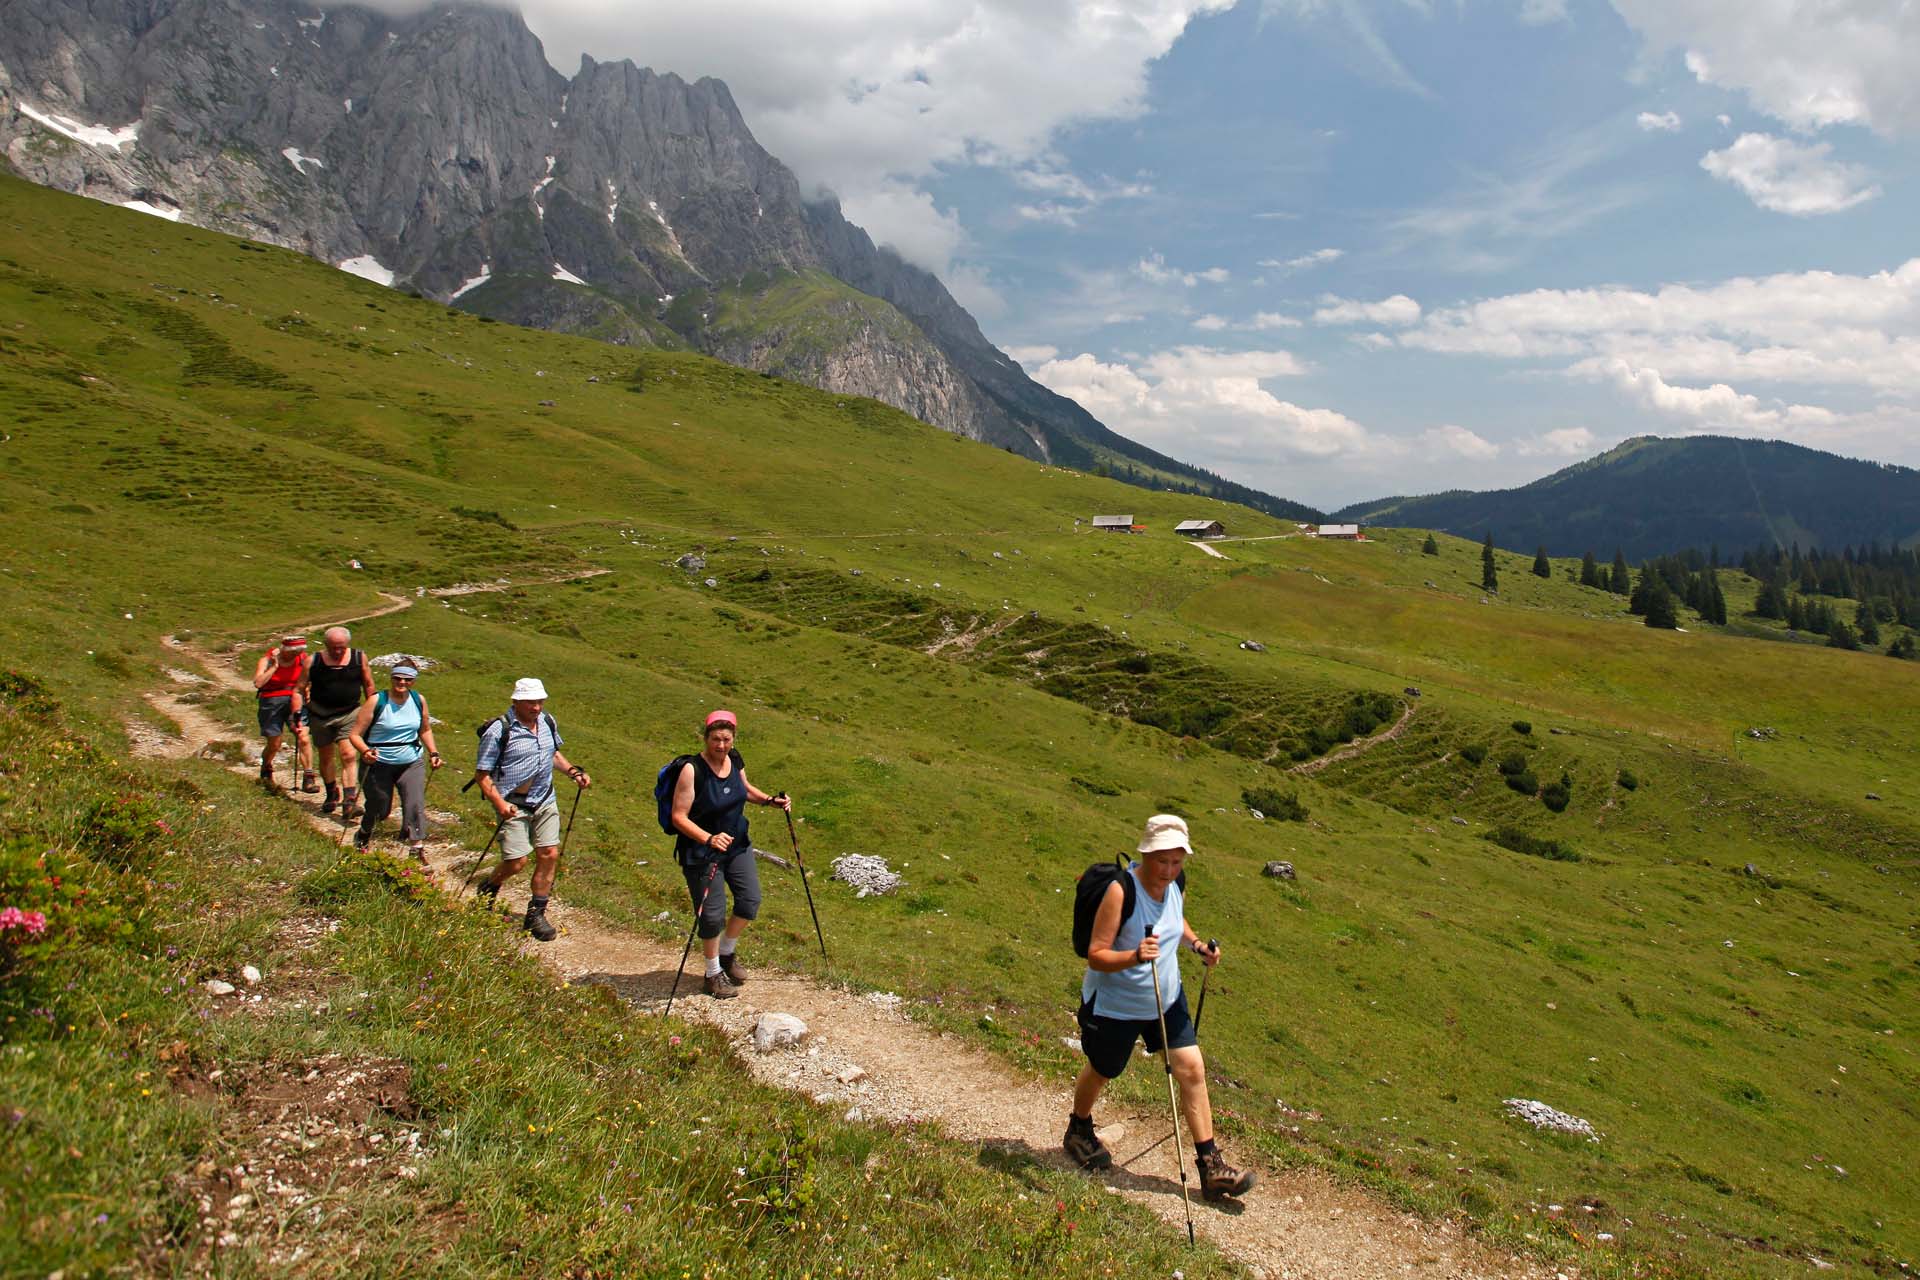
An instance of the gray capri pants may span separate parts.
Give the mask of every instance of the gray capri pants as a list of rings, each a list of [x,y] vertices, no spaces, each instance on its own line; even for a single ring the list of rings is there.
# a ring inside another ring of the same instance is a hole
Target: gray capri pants
[[[716,854],[713,859],[682,868],[693,904],[700,913],[697,928],[698,936],[704,940],[719,936],[723,931],[726,917],[725,898],[728,890],[733,894],[732,916],[750,921],[756,918],[761,902],[761,892],[757,871],[757,860],[749,843],[741,842],[726,854]],[[707,891],[709,873],[714,877],[711,893]],[[704,908],[700,905],[704,892],[706,896]]]

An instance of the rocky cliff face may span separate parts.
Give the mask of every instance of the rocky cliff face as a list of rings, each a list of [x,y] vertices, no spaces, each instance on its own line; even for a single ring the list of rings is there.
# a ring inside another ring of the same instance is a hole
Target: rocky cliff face
[[[991,344],[936,278],[878,247],[831,202],[807,203],[793,174],[756,143],[725,85],[586,58],[571,79],[555,72],[520,17],[506,10],[453,5],[399,18],[352,6],[315,7],[292,0],[0,0],[0,144],[15,171],[40,183],[300,250],[369,277],[507,320],[584,333],[619,343],[692,346],[746,365],[891,403],[943,428],[1033,455],[1083,466],[1105,455],[1145,460],[1176,476],[1201,474],[1112,434],[1076,405],[1038,386]],[[830,277],[852,289],[807,288],[775,314],[753,308],[777,283]]]

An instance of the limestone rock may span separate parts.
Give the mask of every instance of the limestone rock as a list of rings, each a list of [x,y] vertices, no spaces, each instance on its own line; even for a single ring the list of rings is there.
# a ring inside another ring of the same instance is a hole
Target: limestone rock
[[[777,1013],[761,1013],[754,1023],[751,1034],[756,1051],[762,1054],[770,1053],[777,1049],[797,1045],[807,1038],[810,1030],[804,1021],[791,1014]]]

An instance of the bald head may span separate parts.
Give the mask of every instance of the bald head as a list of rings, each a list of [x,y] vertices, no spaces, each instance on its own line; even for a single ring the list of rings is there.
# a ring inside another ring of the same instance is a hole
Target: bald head
[[[351,636],[349,629],[343,626],[328,628],[324,634],[324,642],[330,646],[345,646],[350,644]]]

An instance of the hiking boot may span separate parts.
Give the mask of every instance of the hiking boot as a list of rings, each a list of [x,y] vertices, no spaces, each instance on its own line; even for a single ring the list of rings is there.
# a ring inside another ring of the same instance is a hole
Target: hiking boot
[[[716,999],[730,999],[738,997],[738,989],[723,969],[720,974],[707,976],[704,981],[705,993]]]
[[[304,793],[312,794],[320,792],[321,788],[318,774],[312,770],[305,770],[301,787]]]
[[[410,855],[418,864],[424,867],[430,867],[424,844],[415,844],[410,846]]]
[[[489,880],[482,880],[475,891],[475,904],[485,910],[491,911],[497,903],[500,886]]]
[[[326,788],[326,795],[320,807],[320,813],[325,814],[332,814],[340,803],[341,793],[337,784],[328,784]]]
[[[1112,1155],[1096,1133],[1091,1119],[1070,1115],[1069,1125],[1062,1144],[1063,1151],[1078,1167],[1088,1170],[1106,1170],[1112,1166]]]
[[[723,954],[718,959],[724,974],[735,987],[742,986],[747,982],[747,978],[743,970],[738,963],[736,955],[731,954]]]
[[[536,940],[544,943],[553,941],[558,935],[558,931],[547,919],[544,911],[536,912],[530,906],[523,921],[523,929]]]
[[[1203,1197],[1208,1200],[1242,1196],[1256,1184],[1257,1178],[1255,1171],[1237,1169],[1228,1164],[1219,1152],[1195,1156]]]
[[[271,760],[263,756],[259,769],[259,777],[263,784],[269,787],[274,786],[274,768]]]
[[[350,789],[344,795],[341,816],[344,820],[350,821],[361,816],[364,812],[364,808],[357,793]]]
[[[356,850],[364,852],[369,849],[371,841],[370,833],[363,831],[356,831],[353,838],[353,843]]]

